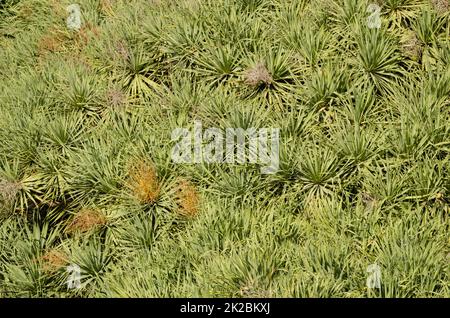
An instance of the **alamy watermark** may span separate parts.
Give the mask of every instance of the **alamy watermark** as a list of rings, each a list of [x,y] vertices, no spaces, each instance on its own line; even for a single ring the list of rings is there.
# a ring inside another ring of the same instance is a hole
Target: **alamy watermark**
[[[375,263],[368,266],[366,272],[370,273],[367,278],[366,284],[368,289],[373,289],[375,288],[380,289],[381,287],[381,269],[379,265]]]
[[[279,169],[279,148],[280,128],[226,128],[225,130],[218,128],[207,128],[204,133],[201,121],[195,121],[193,132],[186,128],[177,128],[172,131],[171,139],[176,143],[172,150],[172,160],[177,163],[219,163],[238,164],[251,163],[264,165],[261,168],[261,174],[275,174]]]
[[[81,26],[81,10],[79,5],[77,4],[72,4],[68,6],[67,6],[66,10],[69,15],[68,16],[66,21],[67,27],[68,29],[77,31],[80,30]]]
[[[381,26],[381,16],[380,18],[381,12],[381,8],[378,4],[372,3],[368,5],[366,12],[371,14],[368,16],[367,20],[367,24],[368,28],[372,29],[377,28],[378,30]]]
[[[81,288],[81,270],[79,266],[75,264],[71,264],[71,265],[67,267],[67,272],[71,273],[70,274],[67,280],[67,288],[70,289],[77,289]]]

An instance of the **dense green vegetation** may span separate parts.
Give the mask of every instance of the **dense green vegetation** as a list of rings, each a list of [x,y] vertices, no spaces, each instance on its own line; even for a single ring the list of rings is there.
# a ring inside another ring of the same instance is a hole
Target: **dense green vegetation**
[[[450,127],[450,47],[449,0],[382,0],[381,29],[367,27],[369,0],[79,0],[84,24],[79,31],[68,30],[66,8],[72,1],[43,0],[1,1],[0,6],[0,297],[449,297]],[[191,128],[198,119],[207,127],[280,127],[280,172],[262,175],[258,164],[175,164],[171,159],[171,131],[178,127]],[[381,269],[381,289],[366,287],[367,266],[377,263]],[[82,289],[67,289],[67,265],[80,266]]]

